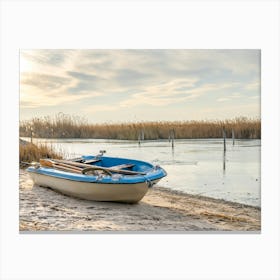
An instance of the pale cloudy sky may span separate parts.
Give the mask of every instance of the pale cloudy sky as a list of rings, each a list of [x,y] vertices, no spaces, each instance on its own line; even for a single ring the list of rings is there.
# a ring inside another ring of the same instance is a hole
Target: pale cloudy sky
[[[86,117],[91,123],[111,122],[187,120],[226,119],[240,116],[253,117],[260,117],[260,50],[20,50],[20,106],[21,120],[48,115],[53,116],[59,112]]]

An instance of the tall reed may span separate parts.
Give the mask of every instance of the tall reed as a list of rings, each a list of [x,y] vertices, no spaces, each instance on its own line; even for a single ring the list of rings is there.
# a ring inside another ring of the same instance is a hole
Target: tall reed
[[[231,137],[232,130],[234,130],[235,138],[244,139],[261,139],[261,123],[260,119],[252,119],[241,117],[226,120],[200,121],[144,122],[111,124],[107,123],[99,124],[91,124],[85,119],[80,117],[67,115],[61,113],[52,118],[48,116],[20,122],[20,136],[25,137],[30,137],[32,130],[32,136],[40,138],[84,138],[132,140],[137,140],[140,133],[143,131],[146,140],[163,139],[167,139],[171,131],[175,130],[175,138],[179,139],[198,138],[218,138],[222,137],[222,128],[224,127],[228,137]]]
[[[40,158],[54,158],[61,159],[63,155],[56,152],[55,152],[53,148],[45,144],[43,144],[35,145],[31,143],[27,143],[23,144],[21,143],[19,146],[19,159],[20,163],[23,162],[34,162],[32,161],[38,162]]]

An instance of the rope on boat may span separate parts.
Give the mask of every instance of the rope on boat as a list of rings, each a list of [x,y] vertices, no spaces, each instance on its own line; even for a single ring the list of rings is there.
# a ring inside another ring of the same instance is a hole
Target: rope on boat
[[[149,189],[150,188],[154,185],[153,184],[152,181],[147,178],[146,177],[146,181],[145,181]]]

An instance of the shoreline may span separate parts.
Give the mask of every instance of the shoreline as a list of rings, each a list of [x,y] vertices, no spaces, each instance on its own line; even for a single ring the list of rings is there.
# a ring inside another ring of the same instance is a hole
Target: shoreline
[[[20,169],[19,200],[19,229],[20,233],[34,233],[38,232],[45,233],[67,233],[65,232],[80,233],[86,232],[93,233],[104,233],[108,232],[115,233],[158,233],[162,232],[171,233],[183,233],[202,232],[206,233],[225,232],[247,232],[251,233],[260,232],[261,228],[261,208],[257,206],[253,206],[197,195],[188,194],[175,190],[171,190],[164,187],[156,186],[150,189],[143,199],[138,204],[126,204],[110,202],[98,202],[79,199],[60,194],[50,189],[33,185],[33,183],[28,174],[25,170]]]
[[[186,192],[174,189],[169,189],[171,188],[160,186],[161,185],[157,186],[154,188],[161,190],[161,191],[174,194],[174,195],[183,196],[189,197],[195,199],[201,199],[207,201],[207,200],[210,201],[218,202],[230,205],[231,204],[238,207],[238,206],[252,208],[257,210],[261,210],[261,206],[246,204],[244,203],[227,200],[221,198],[217,198],[208,196],[206,196],[199,194],[194,194],[186,193]]]

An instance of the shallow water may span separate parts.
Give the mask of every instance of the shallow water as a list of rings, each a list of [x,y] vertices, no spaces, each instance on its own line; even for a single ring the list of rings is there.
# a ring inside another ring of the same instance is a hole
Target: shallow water
[[[159,182],[158,185],[192,194],[200,194],[206,196],[257,206],[261,205],[260,155],[261,145],[261,140],[235,140],[235,145],[232,145],[232,140],[227,139],[227,150],[225,155],[223,149],[223,139],[198,139],[176,140],[174,149],[173,150],[169,141],[143,141],[139,146],[137,141],[102,140],[92,139],[34,139],[34,142],[44,142],[52,146],[56,151],[61,151],[68,157],[73,157],[88,154],[96,155],[101,150],[107,150],[106,156],[112,156],[132,158],[148,161],[161,166],[167,171],[168,175]]]

